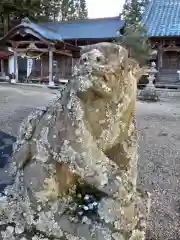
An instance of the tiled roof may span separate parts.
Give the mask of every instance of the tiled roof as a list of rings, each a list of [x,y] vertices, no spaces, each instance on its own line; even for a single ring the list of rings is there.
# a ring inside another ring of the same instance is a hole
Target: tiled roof
[[[39,24],[44,27],[52,30],[57,33],[61,36],[62,40],[79,39],[95,39],[99,38],[100,39],[111,38],[115,38],[119,35],[117,35],[117,31],[123,28],[125,24],[125,22],[118,17],[111,17],[113,18],[92,19],[83,20],[77,21],[73,21],[54,23],[47,23]]]
[[[148,33],[148,36],[154,37],[167,36],[180,36],[180,0],[151,0],[147,7],[142,21],[145,25],[147,29]]]
[[[22,23],[16,26],[9,31],[6,35],[1,38],[0,37],[0,41],[4,40],[7,36],[20,28],[27,28],[32,30],[38,34],[40,34],[43,38],[53,41],[60,41],[62,40],[61,35],[57,32],[51,29],[49,29],[29,21],[29,19],[26,23],[26,21],[22,21]]]
[[[1,39],[3,39],[12,32],[17,29],[21,28],[28,28],[34,31],[39,34],[46,39],[53,41],[69,40],[74,39],[106,39],[108,38],[113,39],[119,36],[120,36],[119,31],[121,29],[125,26],[125,22],[118,17],[113,17],[111,18],[93,19],[81,20],[77,21],[59,22],[40,23],[36,24],[32,22],[27,19],[22,21],[22,23],[10,30],[10,32]]]
[[[21,26],[26,27],[32,29],[36,32],[40,34],[43,37],[49,40],[53,41],[60,40],[58,41],[62,40],[61,35],[59,33],[52,29],[49,29],[45,27],[47,25],[43,26],[42,26],[38,24],[36,24],[32,22],[23,22],[18,26],[23,25]]]

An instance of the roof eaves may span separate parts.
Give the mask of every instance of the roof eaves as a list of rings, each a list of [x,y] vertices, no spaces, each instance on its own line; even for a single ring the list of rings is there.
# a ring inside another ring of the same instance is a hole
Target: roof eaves
[[[39,26],[41,29],[42,27],[44,31],[51,31],[52,33],[53,34],[55,33],[53,32],[52,31],[52,30],[47,29],[44,27],[38,25],[34,23],[29,23],[23,22],[13,28],[5,35],[1,38],[0,37],[0,41],[4,40],[5,39],[15,31],[22,27],[30,29],[36,33],[41,37],[52,42],[56,41],[60,41],[58,42],[62,41],[62,40],[59,34],[57,33],[56,32],[57,38],[56,40],[56,38],[52,38],[48,37],[47,36],[46,34],[42,34],[41,31],[38,30]],[[33,27],[36,26],[36,28]]]
[[[52,29],[48,28],[44,26],[39,25],[32,22],[30,23],[25,23],[24,26],[27,27],[31,28],[34,32],[35,31],[48,40],[55,41],[61,41],[62,39],[59,33]],[[41,32],[44,31],[45,31],[45,34]]]

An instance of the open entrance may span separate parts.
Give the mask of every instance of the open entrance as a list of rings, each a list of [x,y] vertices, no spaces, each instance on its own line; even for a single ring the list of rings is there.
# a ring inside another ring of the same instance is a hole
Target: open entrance
[[[162,57],[162,62],[161,66],[159,70],[159,82],[164,85],[165,84],[172,87],[178,84],[179,86],[180,82],[180,76],[178,72],[179,72],[180,68],[180,52],[176,50],[166,50],[168,51],[164,51]]]
[[[176,70],[180,69],[180,53],[176,51],[165,51],[163,57],[163,69],[172,70]]]

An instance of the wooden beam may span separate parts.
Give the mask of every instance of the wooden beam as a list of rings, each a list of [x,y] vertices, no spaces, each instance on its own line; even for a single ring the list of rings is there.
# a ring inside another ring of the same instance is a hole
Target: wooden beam
[[[30,51],[34,52],[32,51],[36,52],[34,51],[38,52],[38,51],[43,53],[47,53],[50,51],[47,49],[38,48],[33,50],[34,49],[22,48],[23,49],[19,48],[14,48],[11,50],[18,52],[16,53],[21,53],[29,51],[30,53]],[[64,50],[59,50],[53,49],[53,52],[56,53],[67,56],[72,57],[73,55],[72,53],[65,50],[63,51]]]
[[[15,48],[16,49],[13,48],[12,50],[17,52],[18,53],[29,52],[27,51],[32,52],[42,52],[43,53],[44,52],[45,53],[50,51],[47,49],[39,49],[41,48],[36,49],[32,50],[34,49],[22,48],[23,49]]]
[[[61,50],[55,50],[55,53],[59,53],[59,54],[71,57],[74,55],[72,53],[64,50],[65,51]]]
[[[12,44],[13,47],[14,43],[16,43],[16,47],[17,47],[23,44],[32,44],[30,43],[38,44],[44,44],[48,46],[47,44],[42,41],[18,41],[8,40],[7,42],[11,44]]]
[[[180,47],[165,47],[161,49],[164,51],[180,51]]]
[[[56,46],[56,49],[60,48],[61,49],[71,51],[80,51],[80,47],[76,46],[73,44],[69,43],[66,41],[62,41],[60,42],[61,41],[57,42],[55,46]]]

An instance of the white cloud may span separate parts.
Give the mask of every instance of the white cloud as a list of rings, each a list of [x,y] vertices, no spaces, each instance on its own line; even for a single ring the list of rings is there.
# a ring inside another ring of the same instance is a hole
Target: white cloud
[[[118,16],[121,11],[125,0],[86,0],[88,9],[88,14],[89,18],[94,18],[109,17]]]

